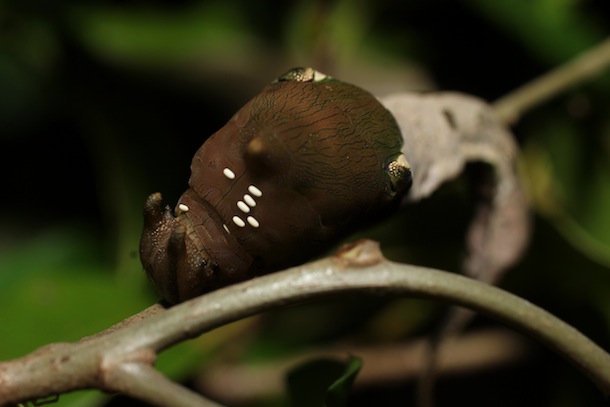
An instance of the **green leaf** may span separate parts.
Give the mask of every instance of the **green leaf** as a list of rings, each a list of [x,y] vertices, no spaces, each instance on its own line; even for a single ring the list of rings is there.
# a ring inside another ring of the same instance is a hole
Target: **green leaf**
[[[346,364],[342,374],[328,389],[326,396],[326,407],[342,407],[347,406],[347,402],[350,390],[356,377],[363,365],[362,359],[352,356]]]
[[[309,407],[316,406],[339,407],[346,406],[351,385],[362,366],[362,360],[356,357],[352,357],[346,362],[334,359],[326,358],[315,359],[304,363],[289,372],[287,376],[287,383],[290,403],[290,407]]]

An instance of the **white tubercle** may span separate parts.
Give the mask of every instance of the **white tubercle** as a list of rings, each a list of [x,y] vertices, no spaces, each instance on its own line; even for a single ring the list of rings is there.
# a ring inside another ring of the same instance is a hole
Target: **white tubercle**
[[[224,168],[223,170],[223,174],[229,179],[235,179],[236,175],[235,174],[232,170],[228,168]]]
[[[187,212],[189,211],[189,207],[186,205],[181,203],[181,204],[178,205],[178,207],[179,211],[183,212]]]
[[[232,221],[239,227],[245,227],[246,224],[245,223],[241,218],[237,216],[233,216]]]
[[[247,221],[252,227],[257,228],[261,225],[260,224],[254,217],[250,216],[248,216],[247,219]]]
[[[248,187],[248,191],[253,195],[257,197],[261,197],[263,194],[261,190],[257,187],[255,185],[251,185]]]
[[[230,230],[228,228],[226,224],[223,224],[223,227],[226,232],[230,234]]]
[[[246,203],[242,201],[238,201],[237,203],[237,207],[243,212],[245,213],[249,213],[250,212],[250,208]]]
[[[316,82],[320,81],[328,77],[327,76],[327,75],[318,71],[315,71],[313,81]]]
[[[245,194],[243,198],[246,204],[251,207],[255,207],[256,206],[256,202],[249,194]]]

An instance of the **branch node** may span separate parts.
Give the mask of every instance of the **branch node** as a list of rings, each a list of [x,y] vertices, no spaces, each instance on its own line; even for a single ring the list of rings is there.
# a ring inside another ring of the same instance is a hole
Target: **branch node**
[[[380,249],[379,243],[371,240],[364,239],[351,243],[347,244],[340,248],[334,257],[340,262],[343,267],[368,267],[382,263],[385,259]]]

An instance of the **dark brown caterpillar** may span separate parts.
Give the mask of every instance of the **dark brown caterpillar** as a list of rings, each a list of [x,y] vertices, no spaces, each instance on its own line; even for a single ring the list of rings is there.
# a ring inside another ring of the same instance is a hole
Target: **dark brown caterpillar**
[[[181,197],[174,211],[163,207],[160,193],[152,194],[147,200],[144,211],[144,225],[140,246],[141,259],[145,269],[159,292],[169,303],[177,303],[226,285],[302,262],[326,249],[355,228],[380,217],[396,206],[411,184],[410,167],[401,152],[402,138],[393,116],[369,93],[355,86],[341,82],[309,68],[295,68],[266,87],[234,115],[225,126],[208,139],[196,153],[192,161],[189,188]]]

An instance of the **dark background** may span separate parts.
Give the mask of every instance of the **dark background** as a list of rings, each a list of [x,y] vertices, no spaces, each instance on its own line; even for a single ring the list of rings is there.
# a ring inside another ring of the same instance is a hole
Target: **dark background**
[[[479,96],[491,102],[602,41],[610,32],[610,3],[606,0],[530,0],[294,1],[75,1],[49,2],[0,0],[0,360],[21,356],[46,343],[74,340],[105,328],[157,300],[145,278],[137,256],[142,204],[149,193],[160,190],[171,205],[186,188],[191,158],[198,146],[264,85],[293,66],[310,66],[379,94],[400,91],[454,90]],[[500,285],[551,311],[610,349],[610,81],[607,73],[528,112],[513,129],[523,151],[521,163],[524,183],[531,198],[535,228],[531,246],[525,258]],[[200,362],[237,341],[235,332],[249,332],[246,355],[257,360],[351,338],[371,343],[400,342],[425,333],[438,322],[443,308],[428,301],[359,298],[332,302],[275,313],[257,321],[233,326],[179,347],[160,359],[161,368],[174,378],[192,378]],[[503,405],[561,406],[604,405],[601,395],[579,372],[551,352],[533,343],[531,357],[512,366],[440,379],[439,405]],[[405,209],[383,224],[358,234],[380,240],[388,257],[458,272],[463,254],[463,236],[473,207],[462,179],[449,183],[428,200]],[[415,396],[412,382],[357,394],[362,405],[409,405]],[[106,400],[99,392],[82,392],[62,397],[57,405],[98,405]],[[480,318],[474,327],[498,325]]]

